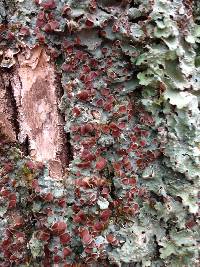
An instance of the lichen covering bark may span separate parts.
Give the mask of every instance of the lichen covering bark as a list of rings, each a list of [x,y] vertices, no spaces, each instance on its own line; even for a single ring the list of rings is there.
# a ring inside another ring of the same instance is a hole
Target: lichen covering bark
[[[20,144],[7,144],[2,135],[0,166],[1,173],[0,188],[0,240],[1,244],[0,253],[1,266],[28,266],[72,266],[76,264],[83,266],[149,266],[161,267],[198,266],[199,241],[198,200],[200,169],[200,122],[199,99],[200,77],[200,7],[198,1],[182,0],[139,0],[135,1],[95,0],[72,1],[68,0],[25,0],[16,2],[14,11],[6,16],[6,3],[0,7],[1,29],[1,69],[11,68],[16,64],[15,56],[26,46],[33,48],[38,45],[44,47],[57,67],[58,75],[62,75],[62,85],[64,92],[59,107],[65,118],[65,131],[69,136],[73,154],[64,176],[57,180],[48,175],[48,165],[43,165],[20,153]],[[8,57],[7,46],[13,51],[13,56]]]

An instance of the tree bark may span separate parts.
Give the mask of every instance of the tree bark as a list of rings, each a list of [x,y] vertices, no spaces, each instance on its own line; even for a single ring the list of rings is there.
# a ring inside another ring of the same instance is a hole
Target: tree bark
[[[33,160],[49,164],[50,175],[56,178],[61,178],[63,174],[63,169],[67,162],[67,156],[66,137],[64,133],[64,128],[63,119],[58,109],[60,90],[61,85],[58,80],[54,66],[50,61],[50,58],[46,55],[45,51],[41,46],[31,50],[27,48],[16,57],[17,66],[8,72],[2,72],[1,86],[2,102],[0,123],[3,125],[4,133],[8,136],[11,141],[18,141],[26,151],[27,156],[31,156]]]
[[[200,68],[200,28],[199,24],[200,6],[199,1],[185,0],[180,1],[172,0],[101,1],[91,0],[2,0],[0,4],[0,266],[41,266],[48,267],[89,266],[182,267],[199,266],[199,223],[198,219],[199,209],[198,197],[200,185],[200,112],[199,108]]]

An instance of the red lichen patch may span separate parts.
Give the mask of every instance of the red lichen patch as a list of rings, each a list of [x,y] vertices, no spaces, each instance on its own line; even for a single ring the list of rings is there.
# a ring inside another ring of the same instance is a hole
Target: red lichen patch
[[[97,160],[96,164],[96,168],[97,170],[101,170],[105,168],[107,163],[107,160],[105,158],[101,157]]]

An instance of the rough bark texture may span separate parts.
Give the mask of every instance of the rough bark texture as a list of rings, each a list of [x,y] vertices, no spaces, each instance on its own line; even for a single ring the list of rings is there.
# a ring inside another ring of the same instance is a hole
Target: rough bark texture
[[[59,84],[54,66],[50,61],[50,57],[48,56],[43,48],[39,46],[33,49],[26,48],[20,53],[14,61],[18,63],[11,71],[2,71],[0,83],[1,91],[0,121],[3,133],[13,142],[18,140],[24,150],[25,154],[30,155],[33,160],[42,162],[48,164],[51,177],[62,179],[64,168],[66,167],[67,159],[66,137],[64,133],[64,123],[62,117],[58,108],[61,83]],[[7,52],[5,57],[10,59]]]
[[[0,73],[0,123],[3,134],[6,135],[9,141],[14,142],[17,140],[17,130],[15,127],[14,119],[16,115],[15,113],[14,115],[14,107],[12,106],[13,102],[13,98],[11,90],[12,90],[10,83],[10,74],[2,71]]]
[[[50,58],[46,55],[45,51],[42,47],[38,47],[32,50],[27,49],[21,53],[18,57],[19,66],[18,67],[12,78],[12,85],[17,105],[19,116],[18,120],[20,125],[19,140],[23,144],[28,138],[28,148],[30,155],[34,160],[49,164],[50,174],[53,177],[62,178],[62,168],[66,163],[66,158],[65,139],[63,127],[64,126],[58,111],[58,85],[56,75],[54,67],[50,62]]]
[[[199,266],[199,211],[198,194],[200,186],[200,112],[199,108],[200,68],[200,1],[184,0],[81,0],[3,0],[0,5],[0,266],[62,267],[77,266],[105,267],[110,266],[129,267],[188,267]]]

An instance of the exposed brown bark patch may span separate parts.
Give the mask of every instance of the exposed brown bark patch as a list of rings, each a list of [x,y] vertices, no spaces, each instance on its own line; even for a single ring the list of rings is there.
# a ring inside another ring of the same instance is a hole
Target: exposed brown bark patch
[[[12,84],[16,101],[18,106],[20,130],[19,136],[19,140],[21,143],[26,142],[29,144],[28,150],[32,158],[37,161],[48,162],[49,166],[50,176],[57,178],[62,178],[63,168],[68,159],[63,155],[67,155],[64,145],[65,143],[62,121],[57,108],[58,104],[56,76],[54,66],[50,62],[49,58],[42,47],[38,47],[32,50],[27,49],[22,53],[18,55],[19,66],[15,74],[12,79]]]

